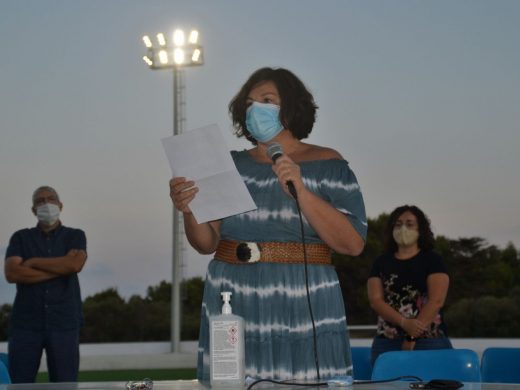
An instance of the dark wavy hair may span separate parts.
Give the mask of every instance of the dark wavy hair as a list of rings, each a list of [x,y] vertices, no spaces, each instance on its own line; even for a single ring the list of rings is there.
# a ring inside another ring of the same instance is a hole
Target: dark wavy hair
[[[235,134],[239,137],[243,136],[251,142],[256,145],[257,141],[251,135],[247,129],[246,122],[247,99],[252,89],[260,83],[268,81],[272,81],[276,86],[281,99],[280,116],[280,120],[284,127],[290,130],[294,137],[300,140],[308,137],[312,130],[316,117],[316,111],[318,107],[315,103],[312,95],[307,89],[301,80],[289,70],[281,68],[274,68],[264,67],[254,72],[231,101],[229,104],[229,112],[232,119]]]
[[[396,253],[398,246],[393,237],[393,230],[398,218],[404,213],[408,211],[412,213],[417,219],[419,235],[418,241],[418,245],[421,250],[426,251],[432,250],[434,247],[434,236],[430,224],[430,220],[423,211],[416,206],[412,205],[403,205],[393,210],[389,217],[386,227],[384,235],[385,250],[389,253]]]

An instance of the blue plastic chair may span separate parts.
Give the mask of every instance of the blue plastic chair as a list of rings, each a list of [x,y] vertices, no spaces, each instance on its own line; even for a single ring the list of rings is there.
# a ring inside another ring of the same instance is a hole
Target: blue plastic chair
[[[372,375],[372,380],[381,380],[395,378],[400,376],[411,375],[419,377],[425,381],[429,381],[433,379],[447,379],[456,380],[464,382],[481,382],[481,376],[479,358],[475,351],[467,349],[440,349],[435,350],[393,351],[384,353],[378,356],[374,364]]]
[[[500,348],[492,347],[484,350],[481,363],[481,373],[483,382],[494,383],[520,383],[520,348]]]
[[[359,380],[370,380],[372,372],[371,355],[371,347],[351,347],[354,375],[354,379]]]
[[[0,384],[11,384],[11,381],[9,373],[6,365],[0,359]]]

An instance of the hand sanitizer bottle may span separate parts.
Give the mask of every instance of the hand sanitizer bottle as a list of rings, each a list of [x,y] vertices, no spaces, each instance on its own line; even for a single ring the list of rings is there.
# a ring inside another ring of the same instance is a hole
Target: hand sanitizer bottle
[[[212,387],[235,388],[243,387],[244,383],[244,374],[245,354],[244,321],[242,317],[232,314],[232,309],[230,304],[231,292],[222,292],[223,305],[221,315],[211,316],[209,320],[210,334],[210,382]]]

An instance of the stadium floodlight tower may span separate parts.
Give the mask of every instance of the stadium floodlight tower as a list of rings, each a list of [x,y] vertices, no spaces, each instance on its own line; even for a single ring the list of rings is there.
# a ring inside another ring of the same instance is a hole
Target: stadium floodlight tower
[[[142,38],[147,50],[146,55],[142,58],[151,70],[171,70],[173,74],[173,135],[179,135],[183,129],[185,104],[184,97],[184,85],[183,72],[185,67],[198,66],[203,65],[203,53],[202,48],[199,44],[199,34],[197,30],[192,30],[186,40],[185,32],[181,29],[176,29],[169,39],[164,33],[157,33],[155,43],[147,34]],[[183,236],[181,214],[173,207],[172,252],[172,287],[171,310],[171,352],[180,352],[180,335],[181,313],[180,285],[182,280],[181,273]]]

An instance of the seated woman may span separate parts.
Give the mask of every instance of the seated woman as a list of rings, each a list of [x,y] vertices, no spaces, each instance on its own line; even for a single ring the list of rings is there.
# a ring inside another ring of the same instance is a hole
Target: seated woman
[[[395,209],[391,214],[385,232],[385,252],[374,261],[367,284],[369,303],[378,315],[378,329],[372,345],[372,364],[382,352],[400,350],[429,349],[442,349],[453,348],[448,338],[441,310],[448,292],[449,278],[441,256],[433,251],[434,239],[430,226],[430,222],[424,213],[416,206],[405,205]]]

